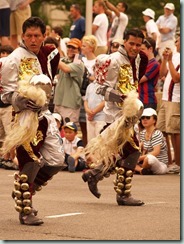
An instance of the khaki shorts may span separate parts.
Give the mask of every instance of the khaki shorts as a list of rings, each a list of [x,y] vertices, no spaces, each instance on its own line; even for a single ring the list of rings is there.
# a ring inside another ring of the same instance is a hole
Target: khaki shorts
[[[9,132],[12,118],[12,107],[11,105],[9,106],[4,108],[0,108],[0,142],[3,142],[4,139],[6,134]]]
[[[25,20],[29,18],[30,16],[31,18],[31,9],[29,4],[25,9],[20,9],[22,10],[18,9],[16,10],[11,12],[10,17],[10,33],[11,37],[13,35],[21,35],[22,33],[22,26]]]
[[[70,121],[74,122],[79,128],[79,123],[80,107],[79,109],[75,109],[64,107],[59,105],[55,105],[54,109],[54,113],[55,112],[59,113],[62,117],[64,122],[64,124],[66,124],[65,119],[67,116],[70,120]]]
[[[157,123],[156,127],[163,132],[165,132],[169,134],[180,134],[180,103],[178,102],[162,101],[158,114]]]

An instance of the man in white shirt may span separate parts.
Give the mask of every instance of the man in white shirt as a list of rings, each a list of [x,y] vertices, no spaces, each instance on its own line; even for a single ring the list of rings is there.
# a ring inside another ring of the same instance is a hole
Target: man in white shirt
[[[124,32],[128,24],[128,16],[124,13],[127,11],[128,7],[128,5],[124,2],[120,2],[115,6],[107,0],[108,1],[104,0],[105,4],[106,4],[107,10],[105,11],[108,16],[112,19],[112,23],[110,33],[109,41],[110,43],[115,39],[123,39]]]
[[[158,29],[158,27],[154,20],[155,18],[155,11],[151,10],[153,9],[148,8],[146,9],[142,12],[143,16],[143,19],[146,24],[145,25],[148,37],[150,37],[154,39],[156,43],[156,51],[159,47],[160,39],[160,33]]]
[[[108,49],[107,42],[107,36],[108,26],[109,24],[108,19],[105,13],[105,6],[104,2],[95,1],[93,7],[93,11],[96,15],[97,14],[94,19],[92,26],[92,34],[96,36],[98,43],[95,53],[96,56],[100,54],[106,54]]]
[[[175,38],[176,30],[178,22],[177,17],[173,14],[175,9],[175,7],[173,3],[167,3],[164,7],[164,15],[159,16],[159,17],[156,22],[157,25],[161,36],[161,41],[160,43],[159,54],[162,59],[162,54],[164,50],[166,47],[171,48],[171,49],[174,53],[176,51],[175,42]]]

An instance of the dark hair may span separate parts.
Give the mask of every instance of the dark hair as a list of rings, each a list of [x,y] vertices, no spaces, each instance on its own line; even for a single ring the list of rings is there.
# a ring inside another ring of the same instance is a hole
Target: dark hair
[[[56,26],[51,29],[54,30],[55,34],[56,32],[62,39],[63,34],[63,30],[62,27],[58,26]]]
[[[124,40],[128,40],[130,36],[132,36],[142,38],[143,41],[144,39],[144,35],[142,31],[138,28],[131,28],[133,29],[126,30],[124,33]]]
[[[56,38],[52,37],[48,36],[50,37],[47,37],[44,41],[44,45],[49,44],[53,44],[57,47],[55,48],[58,48],[59,44],[58,40]]]
[[[77,10],[81,13],[81,9],[79,4],[72,4],[71,7],[75,8]]]
[[[125,9],[125,13],[128,9],[128,6],[126,2],[120,2]]]
[[[153,49],[153,53],[155,51],[156,43],[154,39],[150,37],[146,37],[143,41],[143,44],[148,48],[152,47]]]
[[[0,53],[5,53],[9,54],[13,52],[14,50],[14,48],[12,46],[8,45],[4,45],[0,46]]]
[[[26,19],[23,24],[22,26],[22,30],[24,34],[28,28],[35,27],[39,27],[41,30],[42,34],[45,34],[46,30],[46,26],[42,19],[38,17],[31,17],[27,19]]]

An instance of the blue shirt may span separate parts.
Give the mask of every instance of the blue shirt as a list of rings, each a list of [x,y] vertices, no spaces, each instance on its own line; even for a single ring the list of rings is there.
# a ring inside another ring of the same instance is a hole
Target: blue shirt
[[[73,22],[72,26],[70,28],[70,36],[68,37],[73,38],[77,38],[81,40],[85,33],[85,19],[86,18],[82,17]]]

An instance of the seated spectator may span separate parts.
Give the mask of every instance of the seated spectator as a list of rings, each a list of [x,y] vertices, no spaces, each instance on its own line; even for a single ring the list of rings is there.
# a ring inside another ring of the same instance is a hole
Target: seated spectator
[[[65,154],[65,162],[68,166],[68,171],[70,172],[81,171],[86,168],[86,164],[84,159],[82,157],[82,152],[84,147],[83,142],[77,135],[77,126],[76,124],[72,122],[69,122],[64,125],[64,135],[63,142]]]
[[[59,129],[61,137],[64,137],[63,126],[64,124],[63,119],[59,113],[52,113],[52,114],[54,117],[56,121],[58,129]]]
[[[139,162],[136,166],[135,171],[143,175],[149,174],[153,174],[157,175],[166,174],[167,172],[168,157],[167,154],[167,145],[164,137],[161,131],[157,129],[156,128],[157,114],[155,110],[151,108],[145,108],[141,117],[141,122],[144,128],[140,133],[140,146],[142,150],[142,154],[139,158]]]

